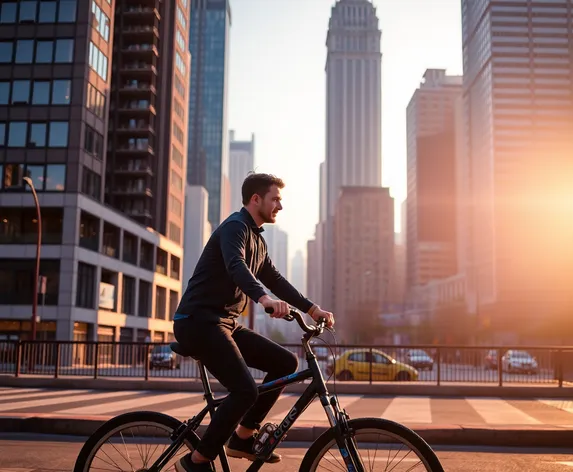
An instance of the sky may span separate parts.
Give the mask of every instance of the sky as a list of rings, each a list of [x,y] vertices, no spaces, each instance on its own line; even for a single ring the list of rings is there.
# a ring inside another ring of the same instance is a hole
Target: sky
[[[284,210],[277,217],[277,224],[289,234],[289,259],[300,249],[306,255],[306,242],[313,237],[318,218],[319,164],[325,160],[326,75],[324,70],[327,50],[325,44],[331,10],[336,0],[231,0],[232,20],[229,57],[228,128],[235,130],[237,140],[250,139],[251,133],[255,134],[255,171],[273,173],[282,178],[287,186],[282,190]],[[426,69],[446,69],[447,74],[462,74],[461,27],[460,0],[372,0],[376,7],[382,34],[382,185],[389,188],[396,204],[395,228],[399,232],[401,203],[406,197],[406,108]]]

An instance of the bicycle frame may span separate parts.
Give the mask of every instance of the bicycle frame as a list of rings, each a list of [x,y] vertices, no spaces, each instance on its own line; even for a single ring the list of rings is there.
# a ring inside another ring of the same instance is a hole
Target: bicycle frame
[[[331,396],[328,391],[321,371],[315,356],[308,342],[311,339],[304,336],[303,341],[308,368],[304,370],[263,384],[258,387],[259,394],[264,394],[312,378],[311,382],[281,422],[271,437],[267,439],[265,446],[265,457],[259,457],[248,467],[247,472],[256,472],[261,468],[265,460],[285,437],[292,426],[309,405],[318,397],[325,411],[331,426],[337,428],[337,444],[349,472],[364,472],[364,467],[356,453],[356,445],[350,439],[346,421],[348,417],[340,407],[336,396]],[[200,374],[205,393],[206,406],[192,418],[182,424],[171,436],[173,442],[152,466],[147,471],[156,472],[161,470],[181,446],[188,434],[196,430],[209,412],[212,417],[217,407],[228,397],[214,398],[208,378],[207,370],[202,363],[198,362]],[[223,472],[231,472],[224,446],[219,454]]]

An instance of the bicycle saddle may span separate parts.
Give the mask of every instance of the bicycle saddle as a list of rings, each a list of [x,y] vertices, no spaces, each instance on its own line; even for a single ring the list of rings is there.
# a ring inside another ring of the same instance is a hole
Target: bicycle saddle
[[[194,360],[198,360],[198,359],[189,353],[185,351],[181,345],[177,342],[171,342],[169,346],[172,351],[179,355],[183,357],[190,357],[194,359]]]

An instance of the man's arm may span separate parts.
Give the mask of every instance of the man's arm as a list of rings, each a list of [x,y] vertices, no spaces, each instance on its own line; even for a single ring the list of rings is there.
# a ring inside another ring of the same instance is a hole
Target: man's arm
[[[260,272],[259,277],[263,284],[271,290],[277,297],[307,314],[315,304],[306,298],[282,276],[273,264],[268,255],[267,254],[263,267]]]
[[[220,242],[222,254],[226,269],[235,284],[249,297],[256,302],[266,294],[264,289],[254,276],[248,267],[245,261],[245,251],[248,234],[248,230],[246,225],[239,221],[231,221],[226,223],[221,229],[220,234]]]

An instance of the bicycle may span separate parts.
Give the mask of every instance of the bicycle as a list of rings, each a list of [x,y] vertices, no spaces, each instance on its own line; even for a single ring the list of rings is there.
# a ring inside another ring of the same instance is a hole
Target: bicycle
[[[372,444],[374,435],[385,435],[390,439],[382,443],[388,451],[385,471],[393,470],[404,463],[410,472],[421,464],[429,472],[444,472],[441,464],[433,450],[417,433],[399,423],[379,418],[363,418],[351,419],[344,409],[340,408],[337,396],[329,393],[310,342],[313,338],[321,335],[326,327],[323,319],[314,326],[308,326],[299,312],[293,310],[284,318],[290,321],[296,320],[305,333],[301,340],[309,368],[261,385],[257,388],[261,394],[296,383],[313,379],[279,425],[268,423],[261,428],[255,443],[256,460],[248,467],[247,472],[256,472],[261,468],[265,460],[285,438],[289,430],[308,406],[318,397],[331,426],[316,439],[305,454],[300,467],[301,472],[315,472],[323,458],[332,465],[327,453],[339,464],[333,464],[350,472],[371,472],[373,465],[366,467],[358,451],[356,436],[366,433],[365,443]],[[96,430],[81,449],[73,472],[87,472],[91,470],[103,470],[103,464],[116,468],[106,470],[126,470],[130,472],[157,472],[174,469],[176,459],[194,449],[200,441],[197,430],[208,412],[211,416],[225,398],[214,398],[206,369],[199,360],[195,359],[198,365],[207,405],[192,418],[182,422],[170,416],[158,412],[144,411],[125,413],[109,420]],[[418,460],[414,466],[408,452],[397,464],[389,468],[389,461],[395,459],[401,451],[401,447],[395,452],[391,449],[397,442],[412,449]],[[131,459],[130,451],[141,458],[143,463],[142,467],[122,469],[117,463],[120,459]],[[112,442],[110,452],[92,469],[97,454],[107,442],[118,434],[115,440],[119,448]],[[231,472],[224,446],[218,456],[223,472]],[[162,442],[150,441],[149,436],[153,428],[159,430],[168,435]],[[152,464],[148,454],[155,443],[154,454],[162,443],[166,447]],[[135,427],[138,431],[137,438],[132,432],[127,443],[122,431],[128,427]],[[182,357],[193,357],[182,351],[178,343],[171,343],[171,349]],[[145,445],[141,447],[134,443],[139,440],[145,440]],[[377,445],[373,453],[375,463],[378,449]],[[371,447],[367,451],[369,464],[371,453]],[[147,450],[143,458],[143,447]],[[330,452],[332,446],[336,455]]]

